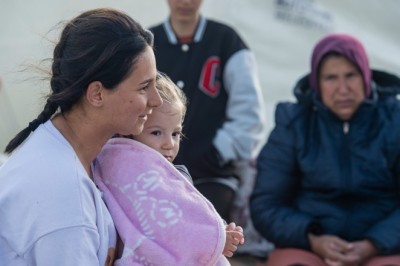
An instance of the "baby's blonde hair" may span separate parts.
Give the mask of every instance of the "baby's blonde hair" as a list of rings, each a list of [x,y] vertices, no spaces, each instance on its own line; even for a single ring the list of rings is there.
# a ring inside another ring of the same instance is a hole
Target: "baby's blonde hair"
[[[158,72],[157,75],[156,82],[156,86],[161,97],[163,101],[173,105],[176,105],[181,109],[182,113],[182,122],[184,118],[186,113],[188,101],[187,98],[182,90],[165,74],[161,72]]]

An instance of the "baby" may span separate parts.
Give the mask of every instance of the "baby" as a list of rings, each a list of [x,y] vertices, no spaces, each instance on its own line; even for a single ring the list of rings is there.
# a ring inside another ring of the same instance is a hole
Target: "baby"
[[[153,109],[152,113],[148,116],[141,134],[132,136],[134,140],[126,138],[114,138],[106,144],[95,163],[95,181],[104,194],[104,198],[110,210],[124,247],[121,251],[121,258],[116,261],[116,265],[133,265],[146,263],[150,265],[230,265],[224,256],[231,257],[236,250],[238,245],[244,243],[243,229],[233,223],[226,225],[210,202],[197,191],[192,184],[190,175],[185,166],[172,164],[179,150],[179,145],[182,135],[182,124],[186,109],[186,98],[182,91],[165,75],[159,74],[157,78],[157,87],[163,101],[162,105]]]

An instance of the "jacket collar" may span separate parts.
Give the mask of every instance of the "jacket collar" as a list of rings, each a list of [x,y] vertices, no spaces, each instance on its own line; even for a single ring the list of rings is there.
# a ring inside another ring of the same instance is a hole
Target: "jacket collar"
[[[163,26],[167,36],[168,40],[171,44],[178,44],[178,38],[172,27],[172,25],[170,21],[170,18],[168,18],[163,22]],[[196,29],[193,40],[193,42],[197,43],[201,41],[203,37],[206,27],[207,21],[205,17],[201,16],[200,17],[199,22]]]

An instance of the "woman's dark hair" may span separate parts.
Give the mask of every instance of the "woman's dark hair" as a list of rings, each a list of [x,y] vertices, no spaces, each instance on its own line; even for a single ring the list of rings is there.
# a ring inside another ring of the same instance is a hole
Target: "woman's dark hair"
[[[153,35],[125,13],[112,9],[103,8],[86,11],[67,23],[62,31],[60,39],[53,52],[52,73],[50,82],[51,92],[48,96],[43,111],[24,129],[13,138],[6,147],[5,152],[10,153],[22,143],[38,126],[51,118],[59,108],[61,113],[67,112],[81,99],[90,83],[99,80],[106,89],[113,89],[133,71],[137,59],[146,48],[153,45]]]

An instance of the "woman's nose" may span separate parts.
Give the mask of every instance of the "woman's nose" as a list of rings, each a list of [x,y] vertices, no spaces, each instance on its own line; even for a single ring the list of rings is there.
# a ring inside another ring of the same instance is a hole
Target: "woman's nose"
[[[347,93],[348,91],[348,87],[349,89],[346,78],[339,78],[338,83],[338,89],[340,93]]]
[[[155,86],[152,90],[151,88],[151,92],[150,92],[148,104],[149,106],[154,108],[160,106],[163,102],[162,98],[161,97],[156,88]]]

